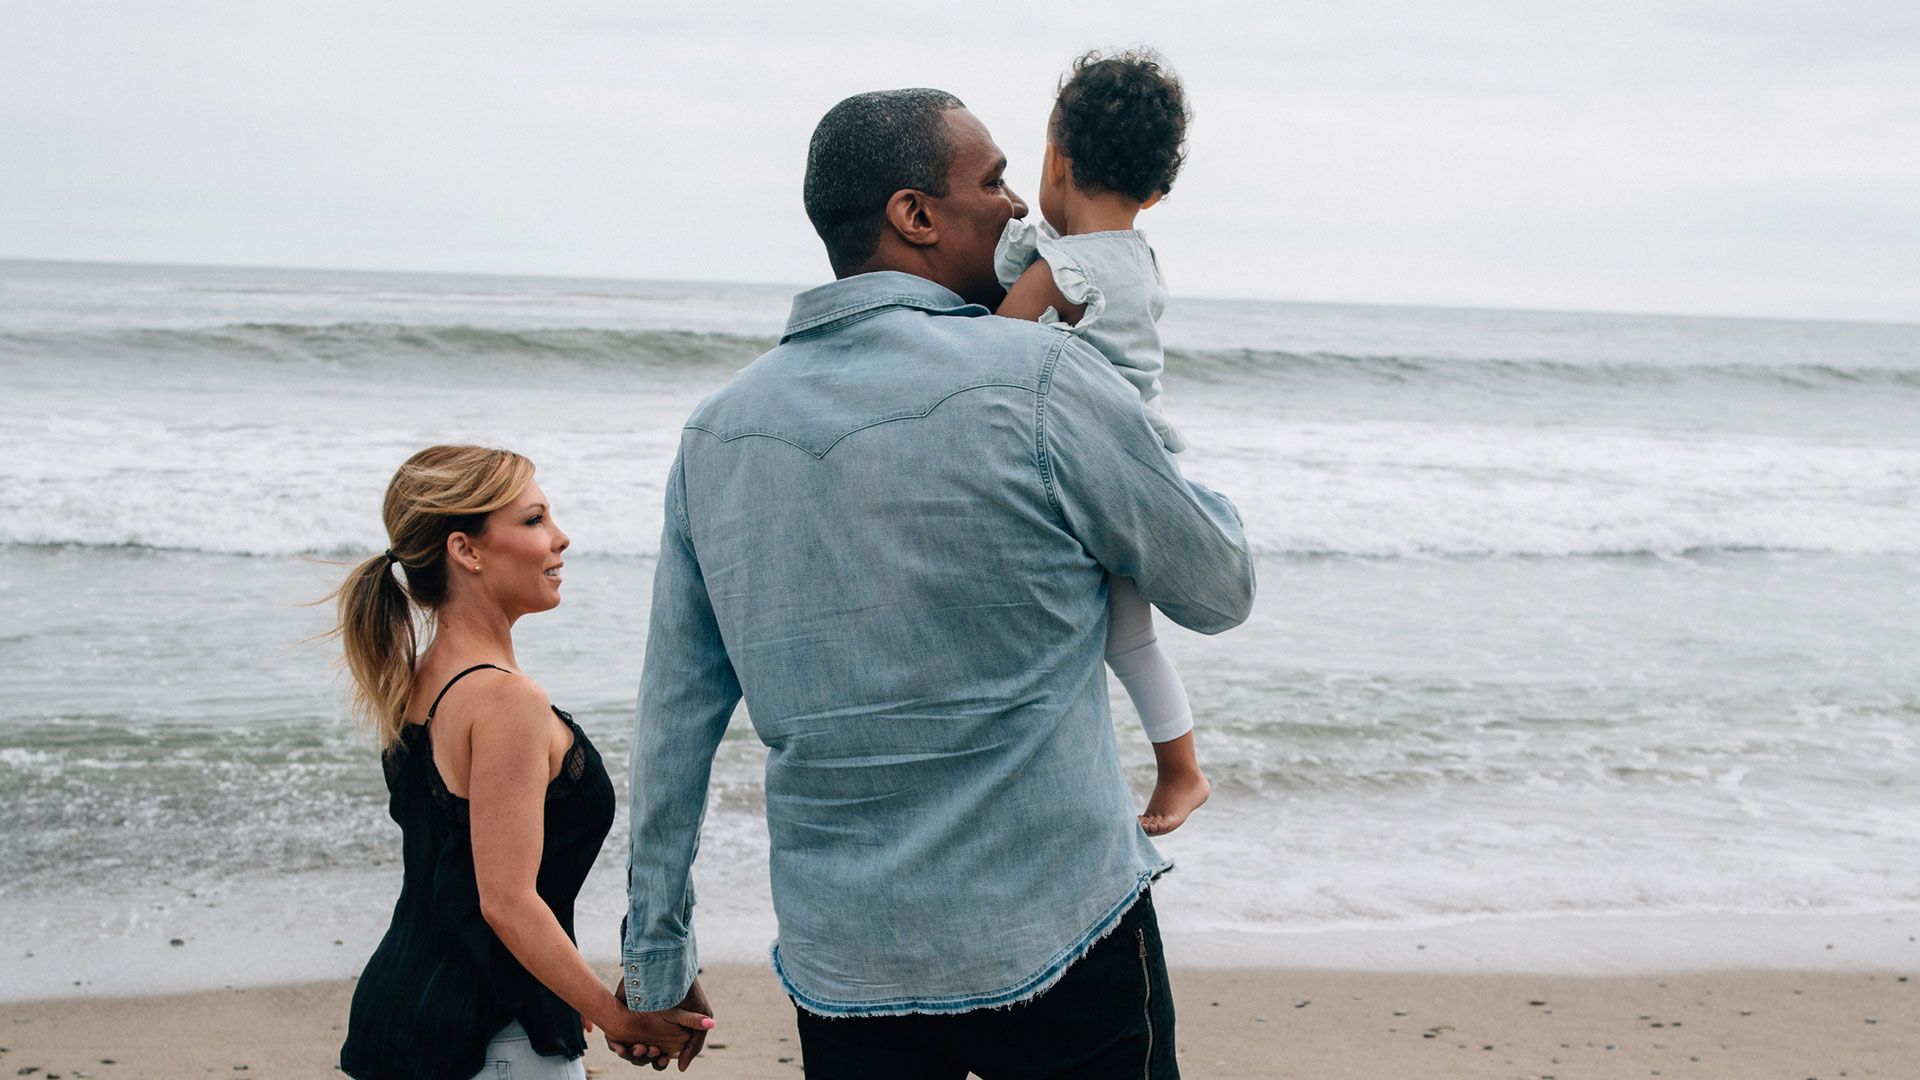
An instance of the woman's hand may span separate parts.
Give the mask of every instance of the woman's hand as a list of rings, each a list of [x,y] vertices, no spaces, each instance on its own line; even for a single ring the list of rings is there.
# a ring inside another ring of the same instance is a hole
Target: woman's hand
[[[677,1060],[681,1071],[685,1071],[703,1047],[707,1032],[716,1026],[697,978],[678,1007],[652,1012],[625,1012],[602,1026],[609,1049],[624,1060],[634,1064],[651,1063],[656,1070],[664,1070],[671,1061]],[[625,1003],[623,978],[614,988],[614,996]]]

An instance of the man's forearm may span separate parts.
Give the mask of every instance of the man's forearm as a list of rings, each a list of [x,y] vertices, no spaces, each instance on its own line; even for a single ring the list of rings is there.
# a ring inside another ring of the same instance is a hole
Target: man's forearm
[[[1180,625],[1204,633],[1217,633],[1242,623],[1251,611],[1254,587],[1252,559],[1237,510],[1225,496],[1185,479],[1141,410],[1139,399],[1098,352],[1078,341],[1063,338],[1040,417],[1041,479],[1053,504],[1087,551],[1113,574],[1133,579],[1142,595]]]
[[[1182,626],[1203,634],[1219,633],[1239,625],[1250,615],[1255,595],[1255,573],[1251,553],[1235,506],[1222,494],[1189,482],[1198,511],[1213,525],[1213,529],[1200,528],[1174,559],[1176,571],[1152,575],[1151,583],[1137,583],[1140,593]]]
[[[631,816],[629,874],[629,917],[621,949],[630,1008],[651,1011],[669,1007],[681,1001],[699,965],[691,924],[695,896],[690,875],[706,807],[713,758],[739,697],[729,666],[721,675],[710,653],[702,666],[694,638],[656,624],[640,703],[630,769]]]
[[[689,534],[680,461],[676,460],[667,485],[666,520],[655,576],[649,634],[630,763],[629,916],[621,947],[629,1008],[653,1012],[674,1006],[684,997],[699,966],[690,923],[694,898],[690,874],[706,805],[713,756],[741,695]]]

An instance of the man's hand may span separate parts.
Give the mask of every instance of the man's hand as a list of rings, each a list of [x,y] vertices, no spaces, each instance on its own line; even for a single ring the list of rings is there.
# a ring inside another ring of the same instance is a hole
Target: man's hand
[[[688,993],[678,1005],[678,1009],[707,1018],[705,1025],[692,1032],[678,1058],[680,1071],[685,1071],[703,1048],[708,1031],[714,1026],[713,1011],[696,976],[690,986]]]
[[[613,1053],[632,1064],[652,1064],[656,1070],[665,1070],[670,1062],[677,1060],[680,1071],[685,1071],[703,1048],[707,1032],[715,1026],[711,1009],[696,977],[679,1006],[654,1012],[629,1012],[632,1023],[605,1031],[607,1045]],[[625,1002],[623,978],[614,988],[615,995]]]

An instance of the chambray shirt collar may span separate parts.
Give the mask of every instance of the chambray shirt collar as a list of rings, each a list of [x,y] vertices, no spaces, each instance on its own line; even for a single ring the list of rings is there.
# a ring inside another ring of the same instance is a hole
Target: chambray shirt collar
[[[907,307],[939,314],[972,316],[992,314],[986,307],[969,303],[947,288],[923,277],[898,271],[878,271],[845,278],[805,291],[796,296],[781,341],[842,321],[863,317],[888,307]]]

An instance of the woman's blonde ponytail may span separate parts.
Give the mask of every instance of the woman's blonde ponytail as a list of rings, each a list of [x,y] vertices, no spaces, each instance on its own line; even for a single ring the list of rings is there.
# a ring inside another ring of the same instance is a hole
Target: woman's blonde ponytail
[[[392,747],[404,728],[423,631],[430,631],[437,610],[448,598],[446,541],[454,531],[480,536],[492,511],[509,504],[535,475],[531,461],[511,451],[486,447],[441,445],[417,452],[396,472],[386,492],[382,513],[391,545],[387,552],[356,565],[334,593],[338,607],[337,635],[342,639],[344,664],[353,678],[353,710],[376,731],[383,749]],[[404,586],[394,570],[396,563],[405,578]]]
[[[408,595],[394,575],[392,560],[384,553],[358,565],[338,590],[338,624],[346,665],[354,684],[354,713],[376,730],[383,748],[398,738],[411,690],[417,653],[416,624]]]

